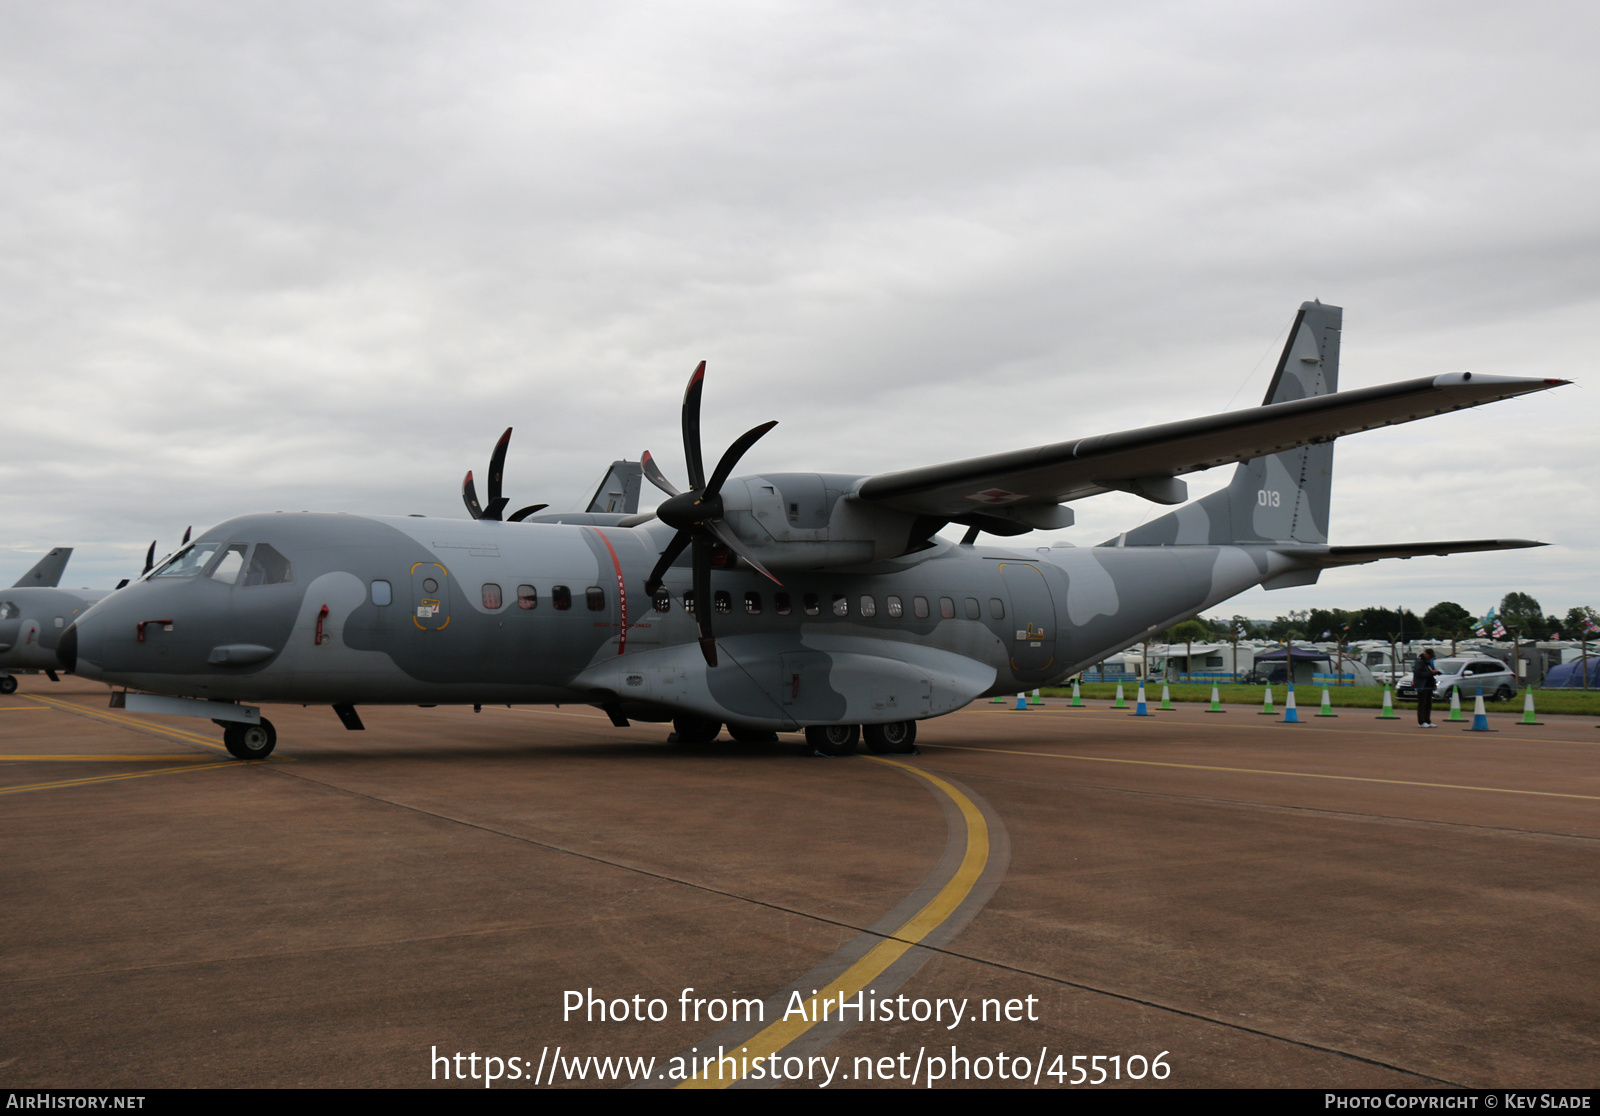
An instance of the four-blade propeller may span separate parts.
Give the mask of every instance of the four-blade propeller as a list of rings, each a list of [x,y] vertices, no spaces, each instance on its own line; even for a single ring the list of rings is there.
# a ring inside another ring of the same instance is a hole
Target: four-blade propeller
[[[480,505],[471,471],[467,471],[463,484],[462,493],[464,502],[472,518],[499,521],[508,499],[502,495],[502,478],[505,459],[513,427],[508,427],[497,443],[491,457],[488,479],[488,503],[486,507]],[[549,505],[542,503],[527,506],[506,517],[508,522],[519,522],[528,516],[545,508]]]
[[[710,667],[718,665],[712,628],[713,601],[710,582],[715,550],[723,547],[777,584],[782,583],[753,556],[723,521],[721,489],[741,457],[778,422],[771,421],[747,431],[726,450],[708,480],[705,475],[700,433],[700,411],[705,365],[702,360],[689,380],[682,407],[682,429],[690,486],[688,492],[680,492],[664,475],[647,450],[640,461],[645,476],[670,497],[657,507],[655,515],[677,531],[650,574],[645,587],[652,597],[660,587],[667,571],[686,548],[692,546],[692,570],[694,610],[702,653]]]

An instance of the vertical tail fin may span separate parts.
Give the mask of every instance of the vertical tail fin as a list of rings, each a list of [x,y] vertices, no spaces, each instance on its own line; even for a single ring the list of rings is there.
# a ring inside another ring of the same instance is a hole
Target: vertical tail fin
[[[623,513],[631,515],[637,513],[641,491],[642,469],[640,462],[619,460],[613,463],[601,481],[585,510],[590,513]]]
[[[59,547],[53,549],[18,580],[13,587],[54,587],[59,584],[59,580],[73,551],[71,547]]]
[[[1127,546],[1272,542],[1327,543],[1334,445],[1327,441],[1238,464],[1229,487],[1125,533],[1118,544]],[[1332,393],[1337,390],[1342,308],[1314,301],[1303,303],[1290,331],[1263,403],[1272,404]]]

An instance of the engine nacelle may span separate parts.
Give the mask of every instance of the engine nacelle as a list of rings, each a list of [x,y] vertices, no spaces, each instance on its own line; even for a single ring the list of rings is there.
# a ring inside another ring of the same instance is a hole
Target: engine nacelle
[[[765,566],[774,569],[814,569],[853,566],[886,560],[923,548],[945,521],[892,510],[856,499],[853,494],[865,477],[838,474],[788,473],[730,479],[722,488],[723,521]]]

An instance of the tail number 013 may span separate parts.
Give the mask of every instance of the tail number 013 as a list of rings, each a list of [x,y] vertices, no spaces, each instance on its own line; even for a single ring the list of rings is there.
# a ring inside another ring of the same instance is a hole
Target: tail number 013
[[[1258,490],[1257,499],[1258,506],[1265,507],[1279,507],[1281,504],[1281,495],[1279,491],[1275,490]]]

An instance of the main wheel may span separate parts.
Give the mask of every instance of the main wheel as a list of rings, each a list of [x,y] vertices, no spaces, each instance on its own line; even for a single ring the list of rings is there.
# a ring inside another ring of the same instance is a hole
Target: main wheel
[[[0,675],[0,694],[11,694],[15,692],[18,687],[17,679],[13,676],[8,674]]]
[[[707,744],[715,740],[722,729],[722,723],[712,719],[686,714],[674,718],[673,723],[679,743],[694,744]]]
[[[903,721],[893,723],[863,726],[863,736],[868,750],[875,754],[908,754],[914,751],[913,747],[916,736],[916,721]]]
[[[807,742],[818,753],[829,756],[845,756],[854,753],[860,739],[861,729],[859,725],[832,725],[830,726],[810,726],[805,731]]]
[[[269,720],[262,718],[257,725],[230,723],[224,731],[224,744],[231,755],[243,760],[257,760],[264,759],[271,754],[275,747],[276,737],[275,729]]]

